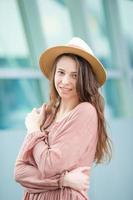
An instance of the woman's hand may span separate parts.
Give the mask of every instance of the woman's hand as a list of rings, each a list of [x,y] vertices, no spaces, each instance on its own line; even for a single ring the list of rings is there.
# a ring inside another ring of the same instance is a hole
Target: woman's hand
[[[63,186],[69,187],[79,191],[83,191],[88,189],[89,187],[89,175],[90,167],[86,167],[88,166],[84,167],[79,167],[65,174],[63,182]]]
[[[40,126],[42,122],[42,121],[44,118],[44,114],[45,104],[43,104],[40,111],[38,109],[34,108],[33,109],[31,113],[28,113],[25,119],[25,123],[28,133],[30,133],[36,131],[40,131]]]

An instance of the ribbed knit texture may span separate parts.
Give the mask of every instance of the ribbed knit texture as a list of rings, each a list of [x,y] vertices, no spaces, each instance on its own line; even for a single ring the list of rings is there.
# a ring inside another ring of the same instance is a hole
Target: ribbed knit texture
[[[14,172],[16,181],[20,183],[24,187],[25,191],[24,200],[89,200],[88,194],[87,196],[88,191],[84,191],[84,193],[79,192],[67,187],[62,187],[63,178],[66,171],[70,171],[78,167],[83,166],[92,166],[94,159],[96,149],[97,141],[97,125],[98,123],[96,110],[90,103],[84,102],[75,107],[66,117],[59,122],[55,122],[43,132],[35,132],[28,134],[25,138],[17,159]]]

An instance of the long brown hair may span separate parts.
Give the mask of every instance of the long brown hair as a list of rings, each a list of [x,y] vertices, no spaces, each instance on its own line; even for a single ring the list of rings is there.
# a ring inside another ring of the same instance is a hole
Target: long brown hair
[[[57,63],[61,57],[65,56],[69,56],[70,57],[75,61],[78,68],[78,74],[76,86],[76,89],[79,96],[79,102],[88,102],[92,104],[95,108],[97,112],[98,118],[98,139],[95,156],[95,160],[96,164],[100,163],[106,160],[110,160],[111,158],[111,141],[107,133],[105,120],[104,115],[104,100],[99,91],[99,85],[95,75],[90,64],[90,63],[81,57],[73,54],[67,53],[69,54],[63,54],[57,57],[54,64],[53,70],[51,74],[50,85],[50,101],[47,107],[47,113],[54,112],[54,116],[49,124],[46,128],[51,124],[55,116],[60,104],[60,98],[55,88],[54,79],[56,68]]]

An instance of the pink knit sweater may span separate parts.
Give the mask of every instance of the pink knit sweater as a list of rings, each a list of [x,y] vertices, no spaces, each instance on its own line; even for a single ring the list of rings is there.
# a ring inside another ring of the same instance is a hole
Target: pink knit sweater
[[[97,123],[98,125],[97,114],[95,109],[90,103],[84,102],[78,105],[63,119],[59,122],[55,122],[43,132],[35,132],[28,134],[25,138],[16,162],[15,167],[15,180],[21,184],[25,189],[24,200],[88,200],[87,190],[83,193],[72,189],[68,187],[62,187],[62,183],[63,177],[66,171],[70,171],[78,167],[83,166],[92,166],[94,159],[96,148],[98,135],[97,134]]]

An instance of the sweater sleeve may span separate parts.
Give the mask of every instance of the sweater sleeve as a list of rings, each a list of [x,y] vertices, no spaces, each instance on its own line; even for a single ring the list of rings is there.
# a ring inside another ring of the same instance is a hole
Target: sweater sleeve
[[[27,152],[27,155],[30,155],[33,147],[33,143],[34,145],[38,142],[45,139],[47,136],[45,132],[33,132],[35,133],[30,133],[30,134],[26,136],[22,146],[15,164],[14,172],[14,176],[15,180],[19,183],[24,187],[25,187],[28,192],[33,193],[38,193],[47,191],[51,190],[55,190],[61,188],[62,186],[62,181],[65,174],[65,172],[64,172],[61,174],[56,174],[56,175],[49,178],[46,178],[44,179],[41,174],[37,167],[36,163],[34,162],[34,158],[30,156],[28,160],[27,158],[23,159],[25,156],[25,154],[23,153]]]
[[[46,146],[46,142],[42,141],[39,142],[34,146],[33,151],[33,156],[37,164],[37,166],[42,176],[47,177],[55,176],[55,175],[60,173],[61,174],[64,170],[66,171],[70,171],[76,166],[77,166],[78,161],[83,158],[82,157],[84,153],[89,152],[88,157],[91,156],[92,150],[96,146],[97,136],[97,114],[95,109],[91,104],[87,103],[81,103],[83,104],[79,105],[77,110],[76,110],[68,121],[60,127],[58,127],[58,132],[53,142],[49,143],[48,137],[47,140],[47,144]]]

